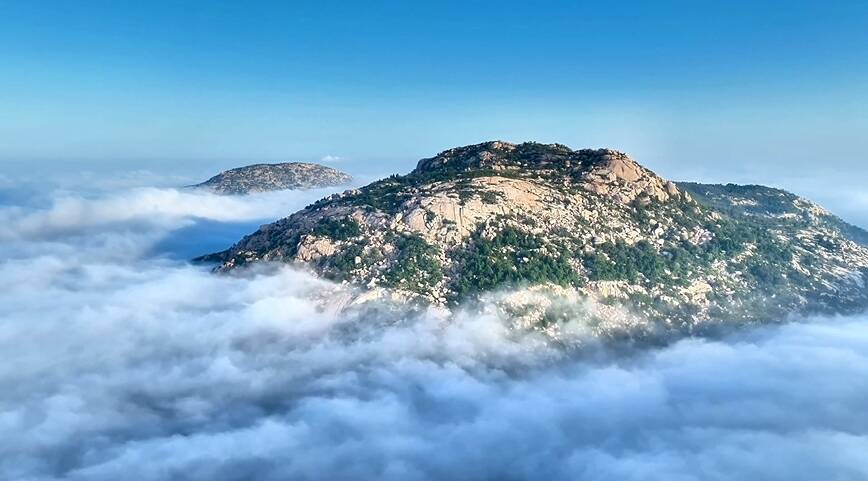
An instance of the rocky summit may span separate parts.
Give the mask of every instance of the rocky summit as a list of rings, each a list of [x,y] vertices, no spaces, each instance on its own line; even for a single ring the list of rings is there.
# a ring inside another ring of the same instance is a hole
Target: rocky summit
[[[192,187],[204,189],[220,194],[235,195],[277,190],[318,188],[345,185],[351,181],[351,177],[347,174],[332,168],[316,164],[308,163],[290,162],[271,164],[256,164],[224,171],[202,183]]]
[[[783,191],[757,186],[679,184],[663,179],[619,151],[604,149],[573,150],[560,144],[492,142],[451,149],[419,162],[415,170],[325,198],[288,217],[262,227],[227,250],[200,259],[219,262],[221,272],[264,261],[287,262],[306,266],[321,275],[355,287],[356,300],[399,299],[420,305],[451,307],[493,298],[525,326],[557,334],[566,319],[581,316],[596,332],[695,333],[725,325],[779,320],[790,314],[858,311],[868,306],[868,233],[846,223],[815,204]]]

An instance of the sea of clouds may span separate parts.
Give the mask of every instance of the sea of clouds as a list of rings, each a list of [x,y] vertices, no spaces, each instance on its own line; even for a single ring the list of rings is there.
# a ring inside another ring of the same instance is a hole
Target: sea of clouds
[[[85,195],[66,190],[27,196],[7,188],[0,211],[0,479],[5,480],[465,480],[868,480],[868,325],[865,318],[817,319],[736,333],[719,340],[686,339],[666,347],[615,355],[599,347],[593,354],[562,351],[537,335],[516,333],[493,314],[462,314],[449,321],[430,313],[388,319],[318,310],[311,299],[332,286],[305,273],[286,268],[263,269],[234,275],[216,275],[184,259],[225,247],[257,225],[286,215],[329,192],[323,191],[226,197],[169,188],[125,187]]]

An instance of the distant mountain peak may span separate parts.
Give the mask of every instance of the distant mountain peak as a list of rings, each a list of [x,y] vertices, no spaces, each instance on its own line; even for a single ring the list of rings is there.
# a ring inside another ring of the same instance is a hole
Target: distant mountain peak
[[[277,190],[290,190],[328,187],[348,184],[352,180],[350,176],[333,168],[312,163],[293,162],[271,164],[262,163],[226,170],[193,187],[206,189],[219,194],[227,194],[234,195]]]

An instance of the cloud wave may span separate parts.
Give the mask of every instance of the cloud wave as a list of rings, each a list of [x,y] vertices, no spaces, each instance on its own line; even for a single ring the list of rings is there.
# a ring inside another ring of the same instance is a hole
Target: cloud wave
[[[504,479],[671,480],[859,480],[868,478],[868,420],[860,415],[868,398],[868,326],[863,318],[825,319],[742,332],[720,340],[687,339],[664,348],[619,355],[601,350],[577,353],[561,350],[535,334],[517,332],[495,314],[462,314],[447,322],[433,311],[412,315],[341,313],[316,308],[312,298],[332,295],[335,286],[286,267],[218,277],[205,269],[148,255],[143,247],[155,242],[154,232],[167,232],[197,217],[230,220],[261,214],[257,199],[238,204],[149,189],[122,192],[94,201],[75,197],[45,209],[17,208],[1,242],[14,248],[0,260],[0,387],[0,479],[56,480],[273,479],[500,480]],[[129,227],[153,216],[163,218],[154,229],[136,230]]]
[[[92,234],[95,227],[124,223],[138,223],[173,228],[187,224],[194,219],[206,219],[225,222],[242,220],[279,218],[303,207],[310,200],[332,193],[334,189],[321,189],[309,191],[281,191],[242,196],[221,196],[199,191],[167,188],[139,188],[117,193],[111,193],[88,198],[68,193],[55,197],[47,208],[35,209],[25,206],[10,206],[0,209],[0,240],[31,239],[41,239],[52,236],[67,235],[85,230]]]

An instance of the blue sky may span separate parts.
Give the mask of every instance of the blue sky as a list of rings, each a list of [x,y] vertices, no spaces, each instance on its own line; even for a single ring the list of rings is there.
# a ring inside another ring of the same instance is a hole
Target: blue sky
[[[343,169],[371,175],[408,171],[417,159],[448,147],[492,139],[562,142],[575,147],[608,146],[624,150],[667,177],[716,181],[759,182],[787,187],[851,211],[851,220],[867,205],[861,185],[868,175],[865,158],[868,137],[868,2],[677,2],[416,2],[18,1],[0,1],[0,165],[5,175],[63,168],[170,169],[197,175],[241,163],[340,157]],[[833,194],[830,189],[836,179],[847,185]]]

